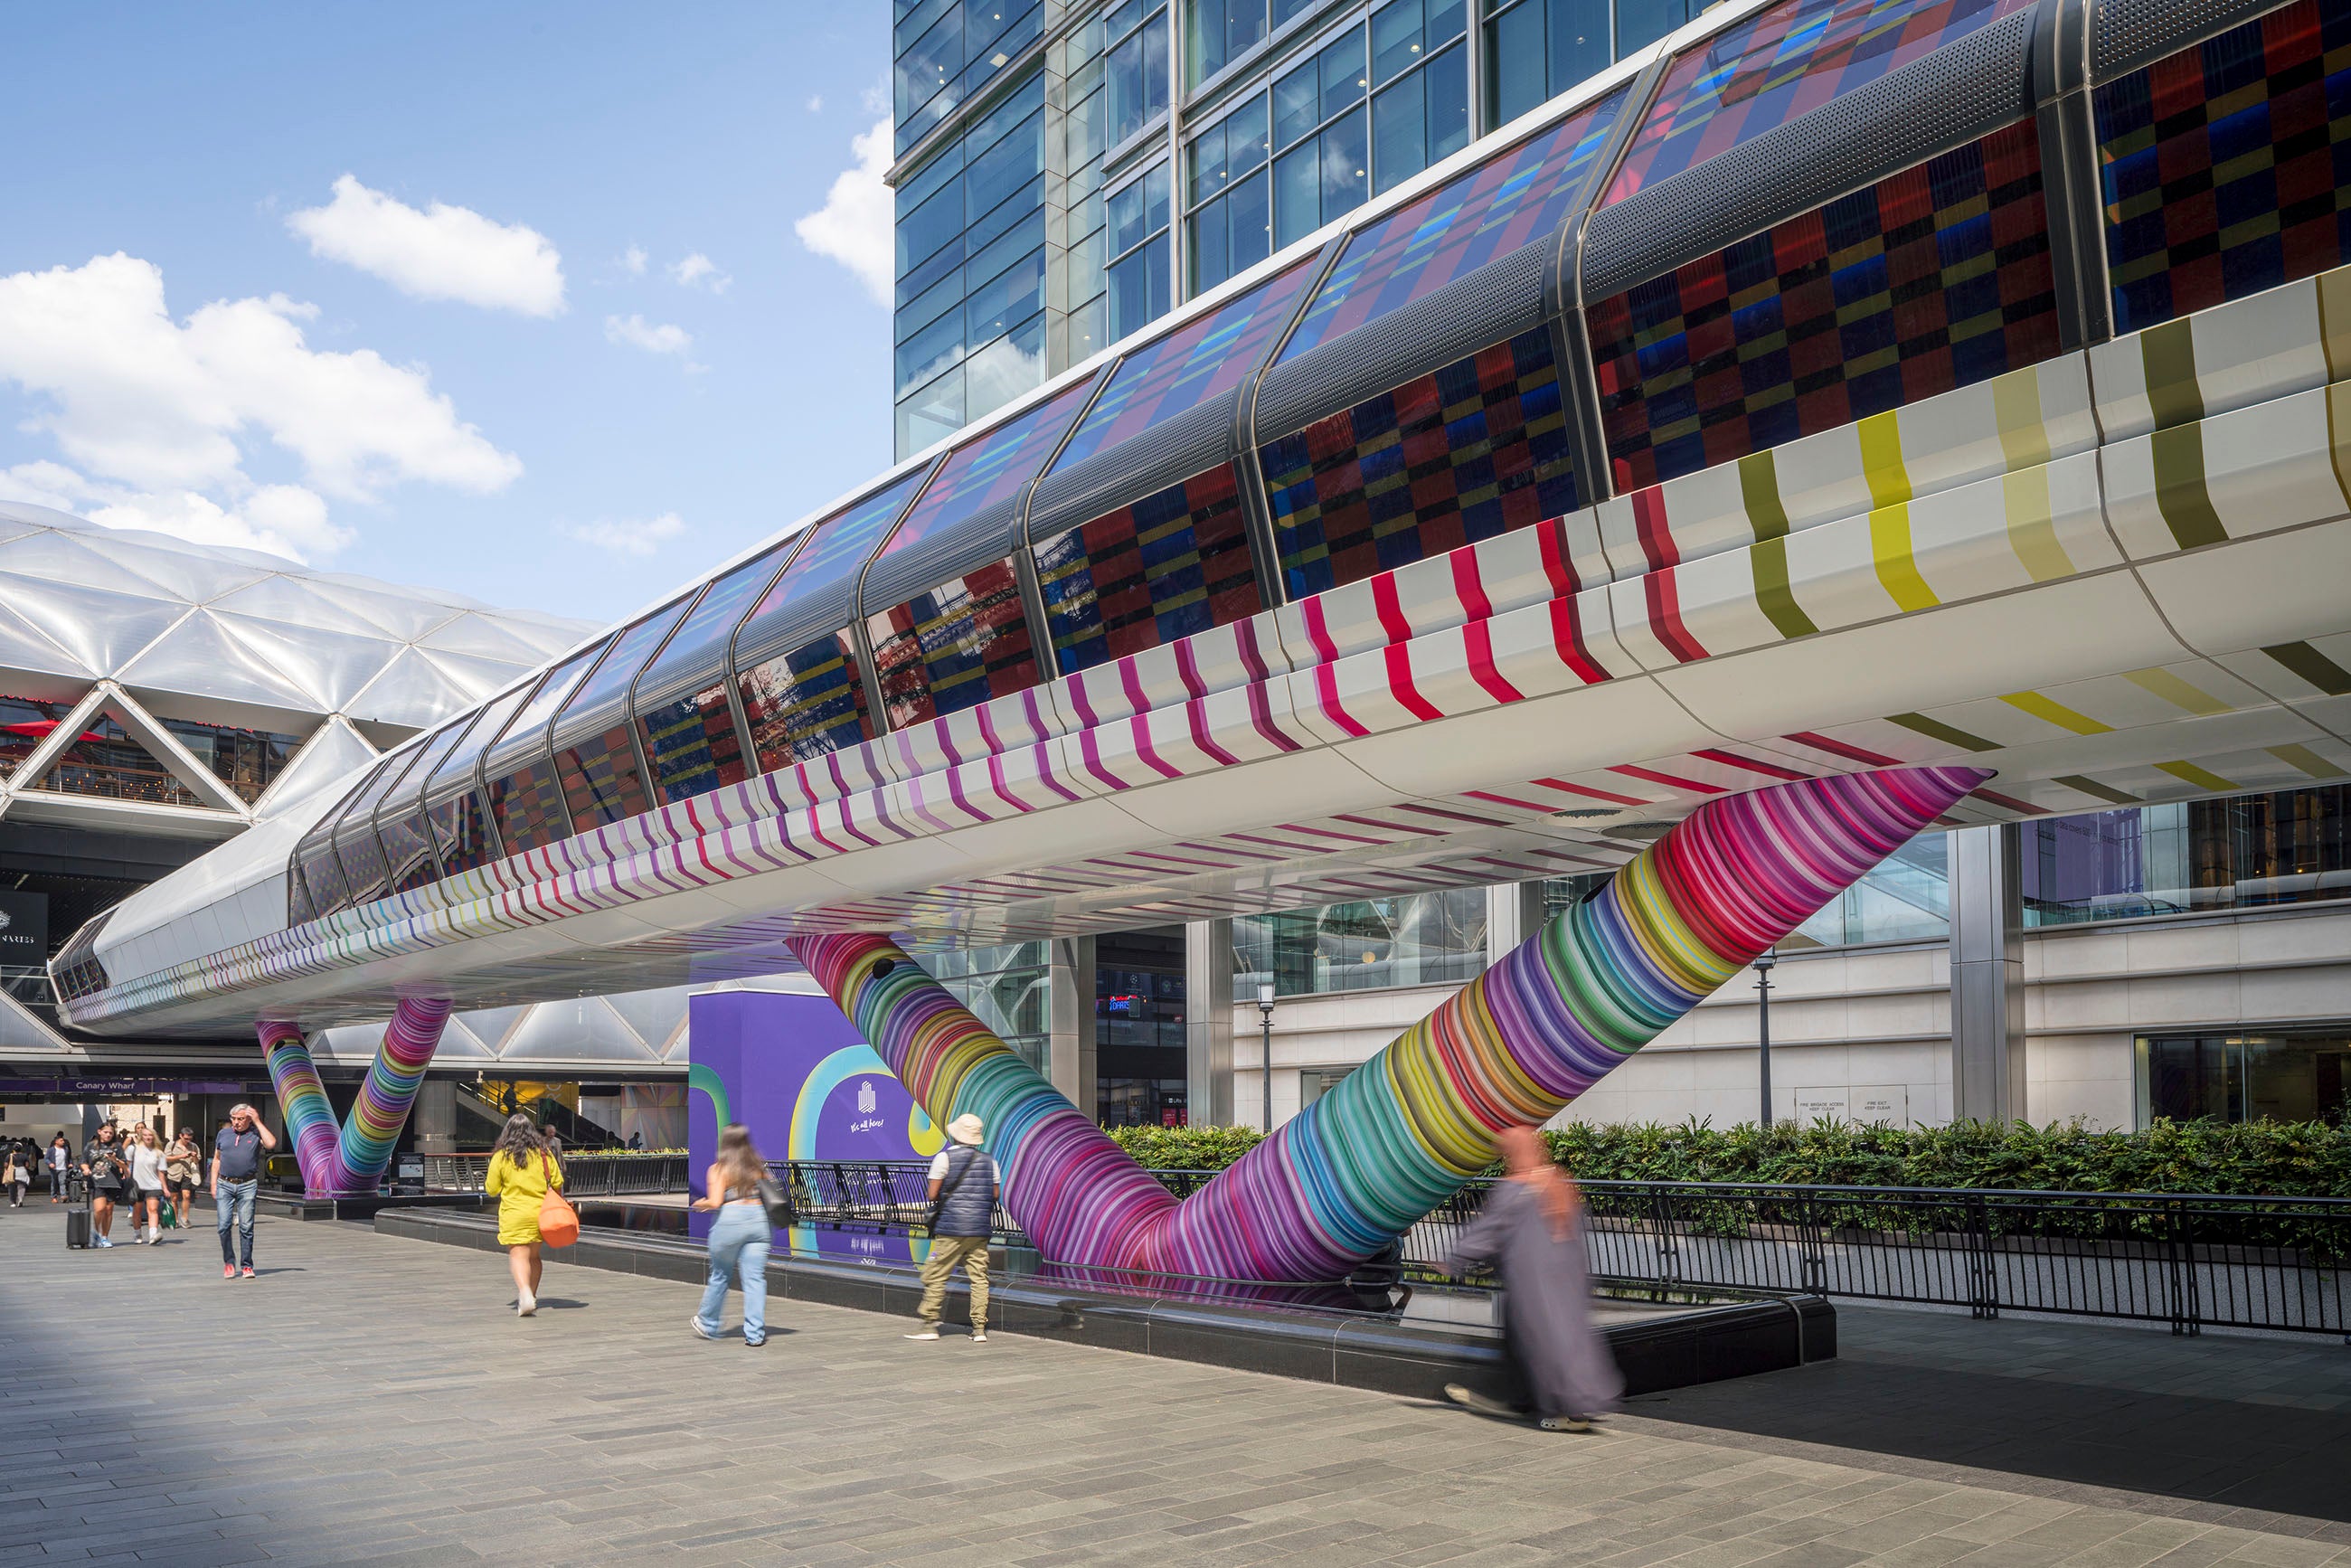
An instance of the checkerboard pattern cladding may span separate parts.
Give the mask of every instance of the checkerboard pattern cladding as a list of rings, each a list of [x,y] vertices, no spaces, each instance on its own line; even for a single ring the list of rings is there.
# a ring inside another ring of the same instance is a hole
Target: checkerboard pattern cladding
[[[1039,666],[1023,611],[1013,561],[1008,559],[987,564],[866,621],[888,723],[893,729],[966,710],[989,699],[1023,691],[1039,681]]]
[[[740,675],[739,689],[760,771],[778,771],[870,739],[873,735],[862,678],[851,636],[846,629],[768,660]]]
[[[1619,490],[1637,489],[2053,357],[2059,341],[2037,141],[2030,121],[2002,131],[1590,307],[1587,312],[1612,465]]]
[[[1272,507],[1279,562],[1291,599],[1301,598],[1573,510],[1577,497],[1549,329],[1542,327],[1478,353],[1260,447]]]
[[[1233,466],[1227,463],[1042,543],[1035,552],[1059,674],[1065,675],[1245,618],[1263,609],[1249,555]]]
[[[1738,146],[2030,5],[2033,0],[1787,0],[1721,32],[1676,58],[1610,184],[1604,204],[1615,202]]]
[[[1624,96],[1620,91],[1587,106],[1510,152],[1504,152],[1355,235],[1281,352],[1286,361],[1430,293],[1494,259],[1555,234],[1587,168],[1612,127]]]
[[[2304,0],[2105,85],[2095,94],[2116,330],[2128,332],[2335,267],[2351,257],[2351,217],[2342,195],[2351,184],[2351,0]]]
[[[1054,472],[1065,470],[1156,424],[1230,391],[1263,360],[1269,341],[1289,323],[1301,293],[1314,277],[1315,258],[1308,258],[1221,308],[1127,355],[1054,463]]]
[[[662,803],[674,803],[743,779],[747,775],[725,685],[719,684],[645,712],[638,719],[641,739],[655,774],[655,795]]]

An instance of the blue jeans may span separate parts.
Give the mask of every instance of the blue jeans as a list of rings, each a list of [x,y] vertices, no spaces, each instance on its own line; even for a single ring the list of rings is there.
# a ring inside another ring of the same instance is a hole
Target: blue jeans
[[[731,1202],[721,1207],[708,1240],[709,1276],[696,1320],[706,1332],[715,1334],[719,1331],[725,1298],[731,1277],[738,1277],[743,1295],[743,1333],[747,1343],[759,1344],[766,1337],[764,1316],[767,1291],[767,1272],[771,1246],[771,1227],[761,1206]]]
[[[216,1226],[225,1264],[237,1264],[249,1269],[253,1261],[253,1238],[258,1178],[241,1182],[220,1181],[215,1199]],[[237,1227],[241,1258],[233,1254],[231,1238],[232,1218]]]

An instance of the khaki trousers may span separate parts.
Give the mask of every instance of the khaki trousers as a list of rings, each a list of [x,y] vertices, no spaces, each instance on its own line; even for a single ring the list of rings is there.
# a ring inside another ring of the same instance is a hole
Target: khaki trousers
[[[988,1304],[988,1237],[934,1237],[922,1272],[924,1291],[918,1313],[925,1323],[937,1325],[942,1315],[949,1274],[958,1264],[965,1269],[970,1283],[970,1322],[975,1333],[984,1330]]]

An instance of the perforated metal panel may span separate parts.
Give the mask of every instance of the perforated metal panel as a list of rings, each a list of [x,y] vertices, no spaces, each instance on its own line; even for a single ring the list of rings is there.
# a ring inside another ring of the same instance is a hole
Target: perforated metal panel
[[[1151,427],[1139,435],[1040,482],[1030,504],[1027,534],[1032,543],[1098,517],[1228,460],[1231,454],[1231,433],[1240,390],[1237,388]]]
[[[1778,129],[1602,210],[1590,221],[1583,255],[1583,298],[1602,298],[1890,174],[1969,142],[2032,112],[2027,61],[2034,14],[2014,14]]]
[[[1017,542],[1014,530],[1019,509],[1019,495],[989,505],[904,549],[877,557],[868,569],[860,601],[862,614],[872,615],[905,602],[911,596],[1011,554]],[[833,630],[834,626],[811,627],[811,635]]]
[[[1256,403],[1255,428],[1259,441],[1287,434],[1527,330],[1543,319],[1545,281],[1557,240],[1548,235],[1479,269],[1424,298],[1338,338],[1335,341],[1266,373]]]
[[[2093,82],[2106,82],[2242,23],[2282,7],[2276,0],[2100,0],[2095,13],[2091,43],[2091,70]]]

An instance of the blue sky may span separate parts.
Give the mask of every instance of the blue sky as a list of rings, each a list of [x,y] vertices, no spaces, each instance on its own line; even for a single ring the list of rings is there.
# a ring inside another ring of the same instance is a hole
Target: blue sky
[[[0,495],[219,542],[261,544],[329,568],[456,590],[488,601],[610,620],[795,518],[889,463],[888,198],[878,183],[888,137],[857,143],[887,116],[888,6],[880,0],[681,5],[359,4],[96,6],[12,5],[0,74],[6,221],[0,225]]]

